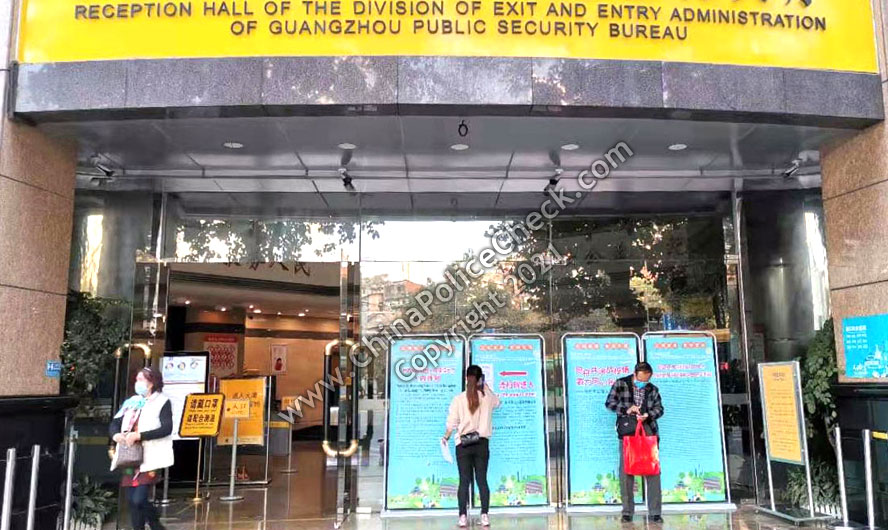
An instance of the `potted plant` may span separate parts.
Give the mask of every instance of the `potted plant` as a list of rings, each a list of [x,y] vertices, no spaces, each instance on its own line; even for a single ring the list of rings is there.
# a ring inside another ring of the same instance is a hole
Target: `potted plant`
[[[103,487],[99,482],[92,479],[87,475],[83,475],[73,483],[73,498],[71,515],[75,530],[101,530],[103,523],[112,512],[116,504],[114,492]]]

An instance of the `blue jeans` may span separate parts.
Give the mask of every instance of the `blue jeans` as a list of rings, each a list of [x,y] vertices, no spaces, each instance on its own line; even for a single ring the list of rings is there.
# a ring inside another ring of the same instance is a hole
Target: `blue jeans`
[[[150,490],[153,484],[145,484],[137,486],[125,488],[129,507],[132,525],[134,530],[144,530],[146,522],[152,530],[163,530],[164,526],[160,523],[156,508],[149,498]]]

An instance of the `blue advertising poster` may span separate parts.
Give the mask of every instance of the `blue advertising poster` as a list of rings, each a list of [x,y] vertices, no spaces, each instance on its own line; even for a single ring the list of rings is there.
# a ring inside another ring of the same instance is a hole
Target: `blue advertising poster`
[[[545,390],[543,376],[543,343],[541,338],[536,336],[493,337],[480,336],[470,339],[471,363],[481,366],[487,383],[499,396],[502,406],[493,413],[493,434],[490,441],[490,458],[488,477],[491,494],[491,506],[535,506],[548,505],[547,444],[545,417]]]
[[[390,348],[388,433],[386,489],[386,508],[390,510],[412,509],[457,508],[458,469],[455,463],[447,463],[442,456],[440,440],[444,432],[450,401],[463,390],[464,357],[465,345],[463,340],[450,338],[448,347],[443,336],[413,337],[394,340]],[[452,353],[440,355],[437,367],[430,366],[419,372],[410,371],[411,359],[423,353],[429,345],[445,346]]]
[[[570,505],[596,505],[621,504],[619,477],[619,441],[615,432],[616,415],[605,407],[606,398],[616,379],[630,375],[637,361],[638,339],[633,335],[597,336],[593,335],[565,334],[562,340],[565,363],[565,382],[568,468],[568,500]],[[637,486],[636,502],[642,502],[641,487]]]
[[[842,333],[845,355],[845,377],[855,379],[888,379],[888,314],[844,318],[842,322]]]
[[[708,335],[688,336],[645,335],[645,358],[653,367],[652,382],[660,389],[665,413],[659,421],[662,492],[664,503],[707,502],[723,502],[727,500],[721,417],[714,342]]]

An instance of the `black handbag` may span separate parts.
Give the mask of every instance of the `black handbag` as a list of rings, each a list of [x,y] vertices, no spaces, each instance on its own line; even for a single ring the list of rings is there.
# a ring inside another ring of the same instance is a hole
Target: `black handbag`
[[[637,416],[631,415],[619,415],[617,418],[616,428],[618,437],[632,436],[635,434],[638,422]]]
[[[476,445],[480,442],[481,438],[480,434],[476,430],[468,433],[460,435],[460,445],[463,447],[470,447]]]

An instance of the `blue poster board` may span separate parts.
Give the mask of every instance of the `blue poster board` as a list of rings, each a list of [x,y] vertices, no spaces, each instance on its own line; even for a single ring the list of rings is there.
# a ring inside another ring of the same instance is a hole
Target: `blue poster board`
[[[575,506],[616,505],[621,503],[619,476],[620,446],[615,430],[616,415],[605,407],[606,398],[616,379],[630,375],[638,359],[639,338],[633,334],[610,335],[566,334],[562,338],[562,349],[564,353],[565,403],[568,487],[568,505]],[[641,487],[637,486],[636,503],[642,502]]]
[[[652,382],[660,389],[665,415],[659,420],[662,491],[664,503],[711,502],[727,502],[727,487],[719,388],[714,340],[710,335],[689,333],[678,336],[650,334],[644,336],[645,358],[653,367]]]
[[[441,354],[436,367],[430,366],[406,380],[402,375],[414,356],[420,355],[431,345],[445,344],[445,336],[407,337],[392,341],[389,352],[387,442],[385,500],[386,510],[414,510],[457,507],[458,470],[455,463],[447,463],[441,455],[440,440],[445,430],[449,406],[453,398],[463,390],[465,349],[465,342],[461,339],[450,338],[450,354]]]
[[[888,379],[888,314],[843,318],[842,323],[842,338],[844,346],[845,362],[845,377],[853,379]]]
[[[490,336],[481,335],[470,339],[471,364],[477,364],[482,368],[487,383],[499,396],[502,405],[493,413],[493,434],[490,441],[490,457],[488,480],[491,491],[491,506],[547,506],[549,502],[547,429],[545,412],[544,357],[542,337],[536,335]]]

